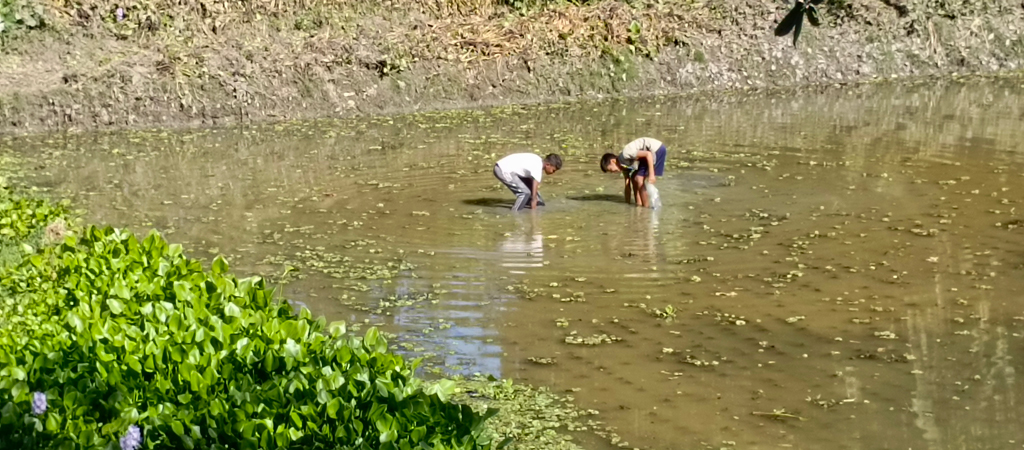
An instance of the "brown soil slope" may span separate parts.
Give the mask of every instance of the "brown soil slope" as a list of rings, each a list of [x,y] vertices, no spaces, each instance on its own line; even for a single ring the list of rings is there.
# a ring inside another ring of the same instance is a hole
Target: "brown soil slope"
[[[9,32],[0,49],[0,132],[133,127],[218,125],[242,122],[402,112],[429,109],[559,100],[583,96],[656,94],[705,89],[784,86],[937,74],[1017,71],[1024,60],[1024,5],[1018,0],[828,0],[820,7],[824,23],[817,28],[806,25],[796,48],[789,37],[775,37],[771,31],[792,5],[786,2],[762,0],[693,0],[599,1],[580,6],[559,2],[517,10],[500,0],[357,1],[353,0],[153,0],[122,6],[112,0],[48,0],[45,26],[31,31]]]

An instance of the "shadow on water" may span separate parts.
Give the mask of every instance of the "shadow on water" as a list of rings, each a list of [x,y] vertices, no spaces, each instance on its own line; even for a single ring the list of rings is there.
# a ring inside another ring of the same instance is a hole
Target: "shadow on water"
[[[462,203],[473,206],[492,207],[501,207],[508,208],[512,206],[513,202],[511,199],[503,198],[483,197],[485,198],[475,198],[462,200]]]
[[[620,195],[610,194],[587,194],[585,195],[571,196],[565,197],[571,200],[580,201],[600,201],[622,203],[623,198],[621,194]]]
[[[468,199],[462,200],[462,203],[467,205],[474,206],[487,207],[503,209],[510,209],[514,203],[514,198],[475,198],[473,199]],[[527,205],[523,208],[527,210],[531,209],[527,201]],[[539,202],[539,206],[543,207],[547,205]]]

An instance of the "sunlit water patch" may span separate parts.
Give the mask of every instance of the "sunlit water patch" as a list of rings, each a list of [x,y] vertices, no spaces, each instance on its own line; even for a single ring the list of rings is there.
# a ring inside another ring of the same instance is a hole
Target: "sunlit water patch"
[[[428,114],[391,118],[303,123],[179,134],[146,132],[5,141],[5,145],[37,158],[37,182],[77,199],[95,221],[142,230],[155,227],[203,255],[228,254],[235,269],[284,281],[283,294],[334,320],[382,327],[401,336],[396,348],[450,372],[483,372],[570,392],[584,408],[594,408],[633,448],[1023,449],[1024,384],[1016,377],[1024,352],[1024,225],[1020,210],[1024,181],[1024,90],[1019,79],[986,82],[854,87],[778,93],[654,99]],[[666,175],[658,180],[664,207],[651,212],[622,204],[622,178],[599,172],[598,157],[641,135],[662,139],[670,149]],[[510,213],[512,197],[490,173],[495,160],[508,152],[561,153],[566,166],[541,184],[548,205],[537,213]]]

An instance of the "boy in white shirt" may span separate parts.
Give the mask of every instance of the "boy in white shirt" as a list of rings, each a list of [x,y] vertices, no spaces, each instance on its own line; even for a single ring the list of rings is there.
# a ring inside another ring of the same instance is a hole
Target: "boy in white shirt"
[[[624,194],[626,203],[630,203],[632,197],[639,206],[648,207],[652,206],[649,200],[646,183],[654,184],[657,177],[663,175],[664,167],[667,151],[663,143],[655,139],[646,137],[637,139],[627,144],[619,154],[605,153],[602,157],[600,164],[603,172],[623,173],[625,180]]]
[[[526,207],[534,209],[539,205],[543,206],[544,202],[538,191],[540,183],[544,174],[551,175],[562,167],[562,159],[556,154],[549,154],[542,159],[539,155],[532,153],[516,153],[504,157],[495,164],[494,171],[495,177],[508,187],[516,196],[516,200],[512,207],[512,211],[518,211]]]

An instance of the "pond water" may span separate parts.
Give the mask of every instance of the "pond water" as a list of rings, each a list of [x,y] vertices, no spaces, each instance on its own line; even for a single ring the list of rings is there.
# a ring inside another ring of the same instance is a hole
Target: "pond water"
[[[581,407],[592,408],[634,448],[965,449],[1024,448],[1024,380],[1015,377],[1024,364],[1024,80],[1004,79],[804,89],[771,93],[737,93],[424,114],[388,118],[290,123],[236,130],[94,134],[6,140],[5,144],[35,158],[34,181],[72,198],[89,211],[90,220],[145,232],[156,227],[203,259],[225,253],[236,271],[285,280],[284,294],[332,320],[379,327],[399,335],[398,349],[452,373],[482,372],[571,393]],[[598,156],[643,135],[661,139],[669,149],[665,176],[658,179],[664,208],[651,212],[623,204],[621,177],[599,172]],[[537,212],[509,213],[512,196],[490,173],[496,158],[514,151],[560,152],[566,165],[541,185],[548,205]]]

